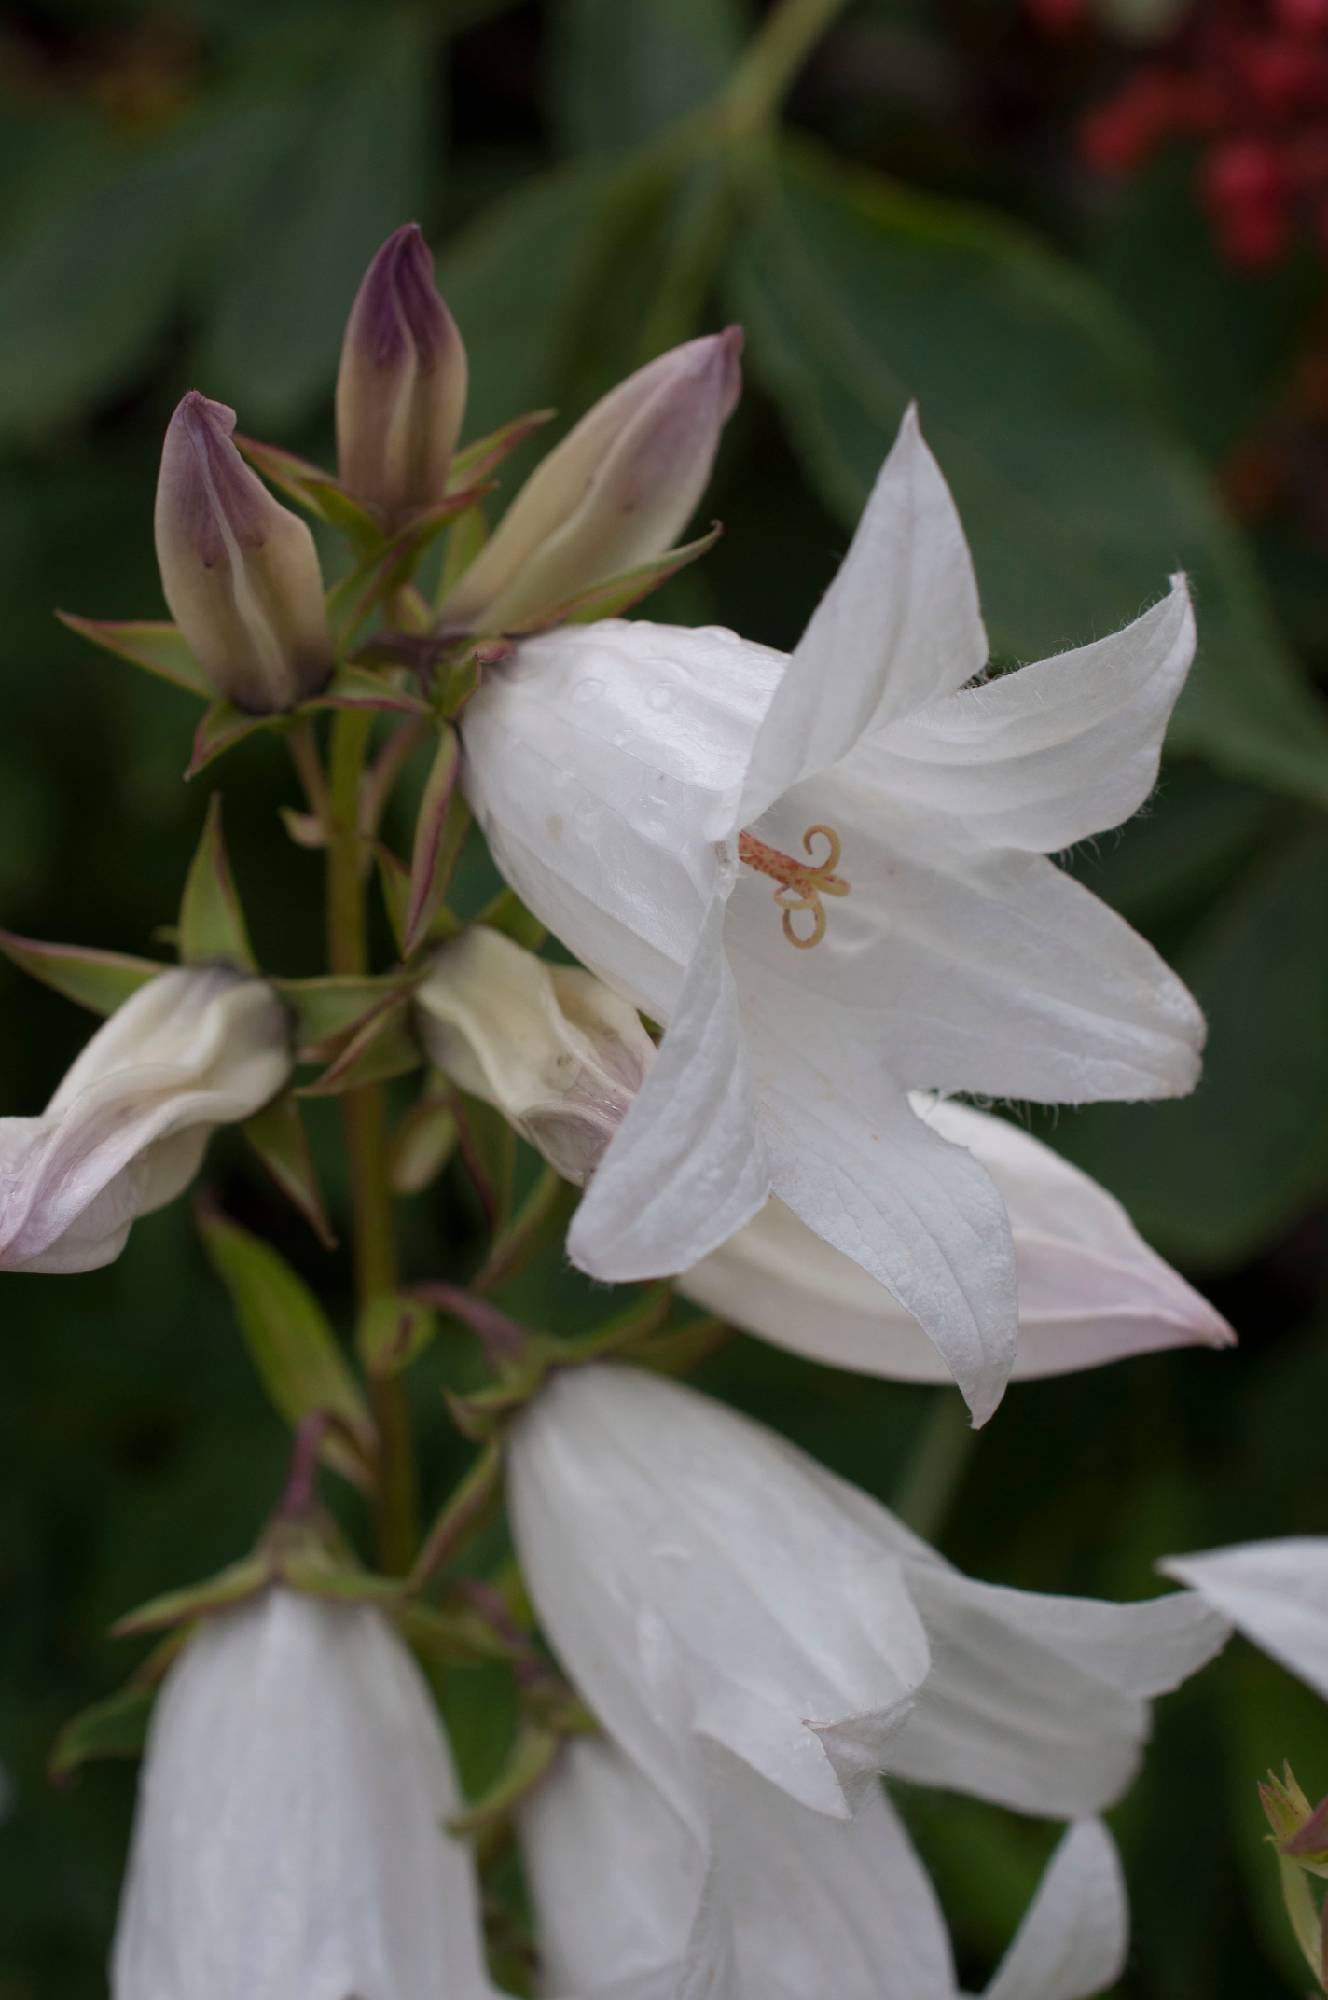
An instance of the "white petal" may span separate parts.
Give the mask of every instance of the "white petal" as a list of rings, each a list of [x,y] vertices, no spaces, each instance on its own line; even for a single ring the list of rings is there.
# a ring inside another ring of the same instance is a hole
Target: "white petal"
[[[744,946],[771,972],[853,1013],[898,1080],[910,1087],[1065,1103],[1181,1095],[1195,1083],[1204,1025],[1195,1003],[1155,951],[1112,910],[1044,857],[1010,850],[976,852],[955,846],[944,818],[898,810],[889,799],[857,782],[850,758],[846,775],[801,786],[760,824],[759,837],[790,854],[811,824],[831,825],[843,841],[837,872],[851,887],[828,906],[825,936],[815,948],[794,954],[784,941],[772,900],[764,924],[745,933]],[[744,874],[743,884],[756,891],[770,888],[760,875]]]
[[[598,1278],[618,1282],[666,1275],[684,1269],[728,1237],[762,1206],[770,1191],[768,1164],[758,1128],[735,987],[724,947],[725,904],[719,896],[713,902],[673,1018],[650,1073],[596,1170],[567,1238],[572,1261]]]
[[[989,1177],[965,1150],[941,1139],[915,1116],[878,1059],[854,1045],[860,1022],[828,1006],[819,1009],[794,987],[777,983],[770,969],[735,955],[775,1192],[816,1234],[855,1262],[905,1306],[943,1355],[980,1424],[999,1402],[1017,1350],[1013,1247],[1004,1205]],[[744,939],[750,933],[754,883],[741,882],[733,898],[736,930]]]
[[[783,656],[718,629],[689,630],[640,622],[606,621],[524,640],[511,659],[489,669],[463,714],[464,788],[500,868],[522,899],[579,959],[659,1021],[669,1017],[718,875],[714,841],[730,831],[755,730],[785,663]]]
[[[868,729],[879,728],[960,687],[985,665],[987,653],[972,564],[953,501],[910,408],[877,479],[845,559],[809,624],[762,725],[743,792],[740,823],[749,824],[795,782],[836,764]]]
[[[1059,1845],[1013,1943],[986,1994],[986,2000],[1090,2000],[1114,1984],[1124,1968],[1128,1939],[1128,1914],[1120,1862],[1109,1833],[1098,1820],[1085,1820],[1070,1828]]]
[[[901,720],[864,751],[876,781],[897,802],[946,813],[954,819],[962,839],[976,846],[1011,846],[1050,854],[1122,823],[1138,810],[1156,783],[1165,728],[1194,654],[1194,620],[1184,579],[1177,577],[1168,596],[1130,625],[1110,637],[949,696]]]
[[[568,1672],[607,1728],[700,1838],[694,1793],[678,1766],[678,1743],[689,1731],[713,1738],[810,1808],[844,1817],[927,1670],[927,1646],[893,1558],[874,1536],[862,1533],[807,1460],[769,1433],[680,1385],[630,1369],[597,1365],[554,1378],[511,1431],[509,1506],[522,1567],[545,1630]]]
[[[1283,1538],[1168,1559],[1158,1565],[1164,1573],[1195,1590],[1245,1636],[1328,1700],[1328,1538]]]
[[[248,2000],[322,2000],[355,1994],[378,2000],[487,2000],[490,1990],[482,1962],[476,1886],[469,1849],[443,1831],[460,1800],[432,1704],[414,1663],[379,1611],[332,1605],[277,1591],[202,1626],[166,1682],[154,1713],[113,1962],[114,2000],[209,2000],[240,1993]]]

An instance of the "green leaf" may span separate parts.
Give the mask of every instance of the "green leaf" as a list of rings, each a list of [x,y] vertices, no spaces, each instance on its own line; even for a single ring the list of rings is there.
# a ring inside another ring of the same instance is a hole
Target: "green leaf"
[[[450,809],[460,767],[460,742],[455,730],[445,725],[424,789],[417,817],[412,853],[402,949],[402,958],[409,958],[423,941],[446,893],[447,877],[459,851],[466,823],[463,818],[461,837],[448,841],[446,836],[451,818]]]
[[[300,1106],[293,1092],[286,1091],[243,1125],[241,1130],[274,1182],[305,1218],[325,1248],[335,1248],[336,1239],[327,1214]]]
[[[209,798],[202,835],[188,874],[179,917],[178,938],[182,963],[195,965],[225,962],[256,972],[257,966],[231,871],[222,826],[221,794],[215,793]]]
[[[199,1221],[208,1255],[228,1291],[252,1359],[274,1405],[293,1426],[318,1411],[339,1419],[366,1457],[373,1448],[373,1429],[364,1401],[319,1304],[306,1284],[270,1246],[218,1213],[204,1211]],[[362,1484],[364,1475],[362,1459],[336,1430],[329,1429],[322,1447],[325,1458],[342,1474]]]
[[[732,271],[734,300],[749,329],[752,363],[783,407],[791,438],[822,496],[852,525],[909,398],[920,397],[924,428],[952,486],[971,542],[997,651],[1028,659],[1098,636],[1162,594],[1169,570],[1190,571],[1199,604],[1200,660],[1178,708],[1171,740],[1228,770],[1315,800],[1328,800],[1328,722],[1283,649],[1243,544],[1219,509],[1204,473],[1171,428],[1133,339],[1092,284],[1003,219],[911,193],[872,176],[847,173],[801,151],[790,155],[742,237]]]
[[[48,1775],[53,1782],[68,1782],[86,1762],[109,1758],[136,1758],[142,1754],[155,1694],[153,1687],[130,1684],[106,1699],[88,1707],[63,1727],[55,1740],[48,1761]]]
[[[117,621],[97,620],[57,610],[55,615],[67,628],[100,647],[148,671],[183,690],[211,701],[213,694],[191,649],[175,625],[164,621]]]
[[[652,0],[648,6],[623,5],[623,0],[564,0],[553,12],[555,105],[559,136],[568,152],[586,155],[632,154],[680,119],[716,98],[730,77],[747,35],[746,9],[733,0]]]
[[[107,1015],[169,967],[156,962],[92,948],[47,943],[0,930],[0,951],[17,967],[76,1003],[100,1014]]]

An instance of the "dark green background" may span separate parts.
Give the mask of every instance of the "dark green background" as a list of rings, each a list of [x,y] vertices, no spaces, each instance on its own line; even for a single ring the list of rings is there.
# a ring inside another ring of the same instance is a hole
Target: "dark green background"
[[[1322,434],[1295,390],[1321,331],[1322,267],[1308,250],[1258,279],[1222,267],[1192,195],[1192,161],[1170,156],[1125,190],[1092,184],[1074,163],[1073,119],[1131,60],[1094,32],[1061,46],[1037,36],[1014,4],[874,0],[842,15],[786,106],[785,142],[741,140],[714,111],[756,13],[735,0],[574,0],[534,5],[90,4],[18,8],[1,29],[0,240],[0,922],[19,931],[145,952],[173,913],[214,773],[184,788],[191,703],[80,645],[50,614],[161,615],[149,533],[157,448],[173,402],[191,384],[237,404],[242,427],[330,462],[329,396],[344,313],[368,253],[402,219],[425,225],[472,358],[472,436],[504,416],[550,402],[567,415],[662,345],[738,317],[748,327],[748,393],[726,440],[712,501],[728,532],[704,568],[671,586],[660,615],[721,620],[767,642],[791,644],[842,550],[869,478],[911,394],[966,513],[996,648],[1016,660],[1099,635],[1159,594],[1174,567],[1194,576],[1202,644],[1159,794],[1131,828],[1073,856],[1074,869],[1164,947],[1204,1002],[1213,1028],[1204,1084],[1186,1104],[1062,1114],[1048,1134],[1125,1198],[1143,1229],[1217,1299],[1242,1335],[1235,1355],[1182,1354],[1013,1391],[970,1457],[942,1541],[975,1574],[1034,1587],[1146,1593],[1157,1555],[1249,1536],[1327,1531],[1328,722],[1317,686],[1328,658]],[[13,1786],[0,1832],[0,2000],[81,2000],[100,1991],[134,1783],[129,1766],[100,1765],[53,1792],[42,1765],[60,1721],[119,1682],[133,1656],[104,1637],[115,1614],[242,1551],[276,1494],[286,1443],[255,1382],[182,1205],[141,1225],[115,1268],[79,1279],[4,1279],[0,1416],[0,1762]],[[1328,1727],[1316,1702],[1239,1641],[1201,1682],[1163,1704],[1147,1773],[1117,1816],[1135,1903],[1129,1994],[1145,2000],[1304,1990],[1280,1914],[1253,1781],[1288,1753],[1312,1795],[1328,1787]],[[886,1497],[897,1492],[939,1395],[835,1375],[740,1341],[701,1378]],[[318,865],[286,844],[275,811],[291,792],[278,744],[261,737],[218,768],[234,858],[259,951],[273,970],[318,969]],[[1004,1945],[1048,1843],[1043,1830],[932,1796],[912,1806],[974,1985]],[[86,1016],[4,970],[0,1074],[6,1111],[36,1112],[89,1026]],[[275,1237],[345,1318],[345,1260],[326,1264],[227,1137],[214,1148],[208,1175],[229,1210]],[[450,1177],[408,1217],[411,1276],[466,1248],[475,1217]],[[452,1691],[464,1765],[482,1777],[503,1690],[473,1681]],[[428,1366],[416,1387],[431,1500],[460,1469]],[[1271,501],[1242,526],[1221,497],[1251,453],[1274,468]],[[583,1295],[564,1283],[546,1316],[577,1325]],[[333,1122],[319,1128],[334,1185]]]

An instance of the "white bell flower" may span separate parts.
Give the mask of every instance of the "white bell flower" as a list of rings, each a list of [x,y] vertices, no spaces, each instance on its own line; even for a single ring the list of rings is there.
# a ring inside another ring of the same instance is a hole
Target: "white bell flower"
[[[0,1269],[61,1273],[92,1270],[118,1257],[134,1219],[173,1200],[197,1174],[212,1127],[249,1118],[281,1090],[292,1069],[288,1028],[282,1004],[267,983],[223,968],[168,969],[139,989],[102,1025],[71,1066],[43,1114],[0,1119]]]
[[[910,1107],[942,1137],[967,1149],[991,1177],[1009,1213],[1015,1253],[1020,1328],[1012,1378],[1035,1378],[1095,1367],[1120,1358],[1180,1345],[1230,1346],[1236,1338],[1221,1315],[1139,1237],[1123,1207],[1100,1185],[1018,1126],[955,1101],[929,1101],[915,1094]],[[857,1264],[816,1236],[776,1198],[735,1236],[677,1281],[685,1296],[733,1323],[814,1360],[893,1379],[941,1383],[951,1379],[946,1360],[903,1307]]]
[[[478,1894],[469,1849],[444,1829],[461,1802],[432,1701],[409,1654],[379,1609],[334,1603],[276,1588],[246,1607],[206,1620],[169,1673],[153,1715],[112,1963],[113,2000],[490,2000],[479,1927]]]
[[[988,1175],[909,1110],[909,1089],[1073,1103],[1180,1095],[1194,1086],[1204,1023],[1186,990],[1126,923],[1046,857],[1126,819],[1153,788],[1165,726],[1194,651],[1193,619],[1184,583],[1119,634],[983,683],[988,654],[970,558],[949,493],[910,413],[883,468],[844,563],[790,659],[724,632],[611,621],[544,634],[493,667],[463,716],[466,790],[500,866],[521,897],[582,961],[669,1028],[652,1073],[597,1174],[569,1238],[573,1259],[599,1278],[625,1280],[683,1271],[724,1242],[775,1193],[815,1232],[887,1286],[944,1352],[979,1421],[994,1409],[1016,1354],[1015,1278],[1008,1222]]]
[[[1162,1572],[1191,1588],[1250,1640],[1328,1700],[1328,1538],[1293,1537],[1246,1544],[1167,1559],[1158,1565]]]
[[[555,1374],[509,1432],[509,1509],[523,1574],[549,1641],[597,1716],[686,1820],[690,1802],[678,1779],[678,1744],[694,1735],[714,1739],[807,1807],[845,1817],[872,1773],[886,1772],[1056,1818],[1094,1813],[1118,1797],[1132,1778],[1149,1724],[1148,1698],[1180,1683],[1225,1642],[1225,1622],[1187,1592],[1129,1606],[1040,1595],[975,1583],[953,1569],[882,1507],[765,1429],[684,1386],[631,1368],[600,1363]]]
[[[541,1952],[541,1998],[621,1996],[628,2000],[678,2000],[681,1995],[712,1995],[727,2000],[823,2000],[831,1967],[835,2000],[960,2000],[948,1933],[931,1884],[886,1793],[872,1785],[851,1820],[834,1820],[798,1805],[722,1750],[704,1752],[705,1837],[695,1840],[648,1779],[608,1739],[568,1743],[552,1775],[521,1809],[520,1838]],[[987,1994],[987,2000],[1087,2000],[1112,1985],[1122,1969],[1128,1929],[1124,1890],[1114,1845],[1101,1822],[1086,1819],[1069,1829]]]

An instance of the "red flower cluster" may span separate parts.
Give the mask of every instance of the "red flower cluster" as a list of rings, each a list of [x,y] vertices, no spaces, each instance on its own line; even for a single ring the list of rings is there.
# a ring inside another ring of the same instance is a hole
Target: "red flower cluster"
[[[1266,266],[1283,256],[1302,217],[1328,251],[1328,0],[1208,0],[1193,12],[1168,48],[1140,64],[1116,95],[1090,113],[1081,130],[1082,151],[1094,167],[1119,174],[1135,170],[1169,140],[1196,139],[1203,148],[1200,189],[1223,252],[1233,262],[1250,267]]]

